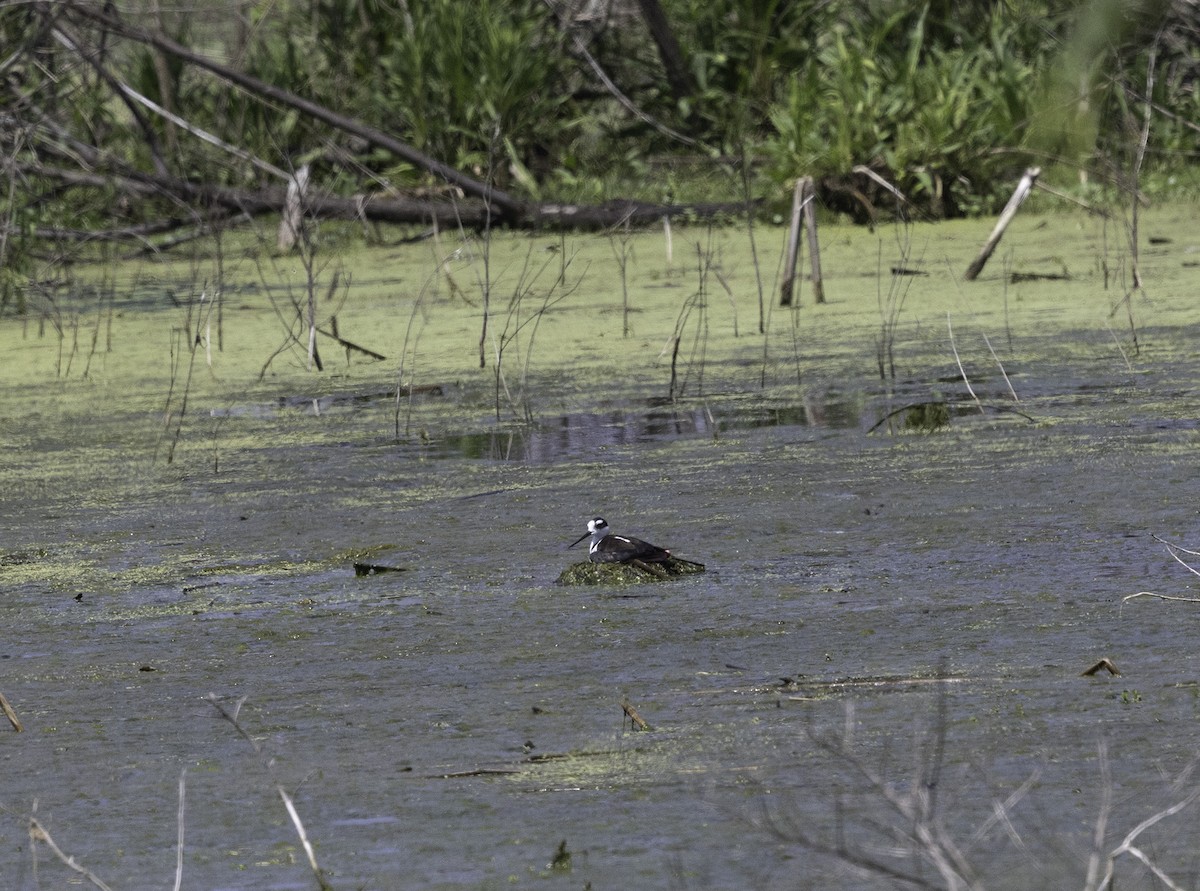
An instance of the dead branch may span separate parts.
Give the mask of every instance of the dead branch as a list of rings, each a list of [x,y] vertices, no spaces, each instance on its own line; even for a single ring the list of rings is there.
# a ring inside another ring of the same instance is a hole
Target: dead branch
[[[1190,793],[1174,804],[1152,815],[1141,822],[1128,833],[1119,845],[1109,853],[1104,876],[1096,887],[1098,891],[1114,888],[1115,861],[1121,856],[1127,854],[1142,862],[1164,885],[1173,891],[1184,891],[1183,886],[1176,883],[1139,848],[1133,844],[1142,833],[1163,820],[1178,813],[1188,807],[1200,797],[1200,786],[1196,786]]]
[[[1168,541],[1152,533],[1152,538],[1164,545],[1172,558],[1189,572],[1200,577],[1200,571],[1180,557],[1180,553],[1192,556],[1200,556],[1200,552],[1186,548]],[[1200,602],[1200,598],[1164,595],[1148,591],[1143,591],[1128,595],[1122,598],[1122,604],[1140,597],[1148,597],[1162,600],[1180,602]]]
[[[66,854],[55,842],[48,832],[36,817],[31,817],[29,823],[29,833],[31,845],[42,843],[66,866],[77,873],[102,891],[113,891],[110,887],[91,871],[75,861],[73,857]]]
[[[622,707],[624,715],[628,717],[633,728],[642,731],[647,731],[651,729],[647,722],[641,717],[634,706],[626,699],[622,701]]]

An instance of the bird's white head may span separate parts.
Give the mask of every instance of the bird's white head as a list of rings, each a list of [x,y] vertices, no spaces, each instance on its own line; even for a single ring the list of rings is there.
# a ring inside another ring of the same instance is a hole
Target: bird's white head
[[[587,531],[582,535],[569,547],[573,547],[577,544],[590,537],[589,549],[594,549],[597,543],[608,534],[608,524],[602,517],[597,517],[587,522]]]

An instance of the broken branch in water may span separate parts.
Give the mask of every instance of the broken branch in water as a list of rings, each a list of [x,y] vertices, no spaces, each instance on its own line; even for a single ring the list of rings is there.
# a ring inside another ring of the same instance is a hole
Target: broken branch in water
[[[335,340],[341,346],[350,351],[355,351],[377,360],[386,360],[385,356],[367,348],[345,339],[335,332],[328,331],[318,326],[315,330],[319,334]]]
[[[1147,591],[1143,591],[1128,595],[1122,598],[1122,603],[1141,597],[1149,597],[1157,599],[1170,601],[1200,603],[1200,598],[1196,598],[1165,595]]]
[[[23,726],[14,709],[1,692],[0,694],[0,708],[8,719],[16,732],[23,732]]]
[[[1114,676],[1119,676],[1120,672],[1109,658],[1105,657],[1099,660],[1080,674],[1083,676],[1094,676],[1103,670]]]
[[[651,729],[647,722],[639,715],[637,711],[630,702],[626,699],[622,701],[622,708],[625,716],[630,719],[631,727],[637,730],[646,731]]]
[[[1188,549],[1168,541],[1152,533],[1152,538],[1164,545],[1172,558],[1190,572],[1195,575],[1200,576],[1200,571],[1184,560],[1178,555],[1181,553],[1200,557],[1200,552]],[[1190,597],[1163,595],[1148,591],[1141,591],[1122,598],[1122,604],[1140,597],[1149,597],[1162,600],[1182,602],[1200,603],[1200,597]]]
[[[1152,534],[1152,538],[1161,543],[1168,548],[1170,553],[1178,560],[1176,553],[1184,553],[1193,556],[1200,556],[1200,551],[1191,550],[1170,542],[1156,535]],[[1199,574],[1200,573],[1189,565],[1184,563],[1187,568],[1194,573]]]

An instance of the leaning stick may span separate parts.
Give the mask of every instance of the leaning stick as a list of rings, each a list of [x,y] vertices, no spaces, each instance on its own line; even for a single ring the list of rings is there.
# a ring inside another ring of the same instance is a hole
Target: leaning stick
[[[948,311],[947,316],[947,323],[951,347],[960,373],[966,386],[967,390],[975,402],[981,413],[985,413],[983,406],[971,385],[956,347],[952,327],[950,314]]]
[[[14,709],[1,692],[0,694],[0,708],[8,719],[16,732],[23,732],[23,726]]]
[[[1040,167],[1032,167],[1027,169],[998,219],[997,223],[978,256],[969,266],[964,276],[967,281],[975,280],[998,245],[1007,227],[1011,222],[1021,205],[1028,196],[1041,172]]]

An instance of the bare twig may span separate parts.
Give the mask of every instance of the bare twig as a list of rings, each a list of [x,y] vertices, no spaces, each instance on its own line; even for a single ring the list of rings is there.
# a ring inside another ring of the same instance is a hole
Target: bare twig
[[[1131,178],[1131,191],[1133,196],[1131,212],[1130,236],[1132,280],[1133,290],[1141,290],[1143,285],[1140,272],[1138,236],[1139,230],[1139,179],[1148,145],[1152,116],[1152,105],[1149,99],[1153,94],[1158,50],[1162,35],[1161,29],[1156,35],[1150,47],[1146,64],[1146,94],[1147,100],[1144,105],[1142,126],[1134,159]],[[1126,301],[1130,300],[1132,295],[1126,294]]]
[[[413,305],[406,328],[397,378],[394,419],[395,435],[398,440],[401,436],[400,427],[401,400],[406,392],[408,397],[405,424],[405,435],[408,435],[411,423],[416,370],[417,350],[420,333],[419,329],[414,335],[414,326],[423,308],[423,302],[428,289],[438,273],[435,271],[426,281]],[[411,361],[408,371],[408,386],[404,385],[405,364],[408,359],[410,340],[412,344],[411,351]]]
[[[1124,854],[1129,854],[1140,861],[1165,885],[1173,891],[1184,891],[1184,887],[1174,881],[1140,849],[1133,844],[1141,834],[1161,821],[1182,811],[1200,798],[1200,784],[1186,796],[1172,805],[1154,814],[1142,821],[1129,832],[1118,846],[1109,854],[1104,876],[1096,887],[1098,891],[1114,888],[1115,860]]]
[[[1109,332],[1126,365],[1128,371],[1132,372],[1133,371],[1131,363],[1127,354],[1120,342],[1111,326],[1106,319],[1105,322],[1105,327]]]
[[[971,386],[969,379],[962,364],[959,354],[956,347],[949,311],[947,314],[947,323],[951,347],[959,370],[968,391],[982,414],[986,413],[981,402]]]
[[[1165,546],[1169,555],[1189,572],[1200,577],[1200,571],[1184,560],[1179,554],[1185,554],[1196,557],[1200,557],[1200,552],[1186,548],[1168,541],[1153,533],[1151,537]],[[1122,604],[1140,597],[1148,597],[1162,600],[1178,602],[1200,602],[1200,598],[1164,595],[1148,591],[1142,591],[1122,597]]]
[[[996,353],[985,332],[983,337],[988,348],[993,358],[996,362],[999,368],[1012,397],[1015,403],[1020,401],[1014,389],[1001,360]]]
[[[981,842],[992,828],[997,825],[1003,828],[1010,841],[1030,859],[1033,855],[1011,821],[1010,815],[1041,778],[1041,770],[1036,768],[1022,784],[1002,801],[998,800],[993,801],[993,814],[979,826],[971,836],[971,843]]]
[[[1094,829],[1092,850],[1089,856],[1085,884],[1085,891],[1093,891],[1097,886],[1096,884],[1099,874],[1107,824],[1111,812],[1112,796],[1112,783],[1111,768],[1108,756],[1107,743],[1102,739],[1098,745],[1098,759],[1101,778],[1101,800]]]
[[[179,799],[177,817],[177,841],[176,874],[174,891],[180,891],[182,886],[183,870],[183,861],[185,826],[186,766],[181,772],[179,780]]]
[[[46,829],[36,817],[31,817],[29,823],[29,834],[32,847],[40,841],[66,866],[77,873],[102,891],[113,891],[110,887],[91,871],[75,861],[73,857],[66,855],[55,842]]]
[[[1163,544],[1170,549],[1178,552],[1200,557],[1200,551],[1192,550],[1188,549],[1176,544],[1169,542],[1153,533],[1151,537]]]
[[[1122,603],[1127,602],[1140,597],[1148,597],[1167,601],[1197,603],[1200,603],[1200,598],[1173,596],[1160,594],[1153,592],[1143,591],[1127,595],[1122,598]]]
[[[637,118],[664,135],[685,145],[704,148],[700,142],[662,123],[644,111],[620,90],[589,51],[581,38],[577,34],[572,34],[572,48],[588,65],[599,81],[618,103]],[[554,7],[546,0],[548,6]]]
[[[936,791],[944,764],[947,723],[944,701],[938,704],[936,719],[923,744],[917,746],[911,781],[899,785],[871,766],[852,748],[852,721],[849,705],[845,730],[812,734],[812,740],[846,769],[860,777],[870,795],[885,806],[873,809],[875,816],[864,817],[864,827],[886,838],[887,850],[920,859],[937,874],[936,878],[913,866],[911,872],[879,852],[879,846],[850,842],[843,832],[841,810],[831,839],[814,834],[809,824],[784,825],[767,815],[765,825],[781,838],[835,858],[844,863],[919,888],[953,891],[983,891],[982,881],[945,824]],[[983,832],[993,824],[1008,822],[1008,813],[1037,781],[1035,775],[1002,802],[997,802]]]
[[[292,822],[317,882],[322,891],[331,891],[332,887],[317,862],[314,849],[309,839],[292,799],[276,776],[274,758],[267,758],[265,762],[276,789]],[[263,754],[258,743],[241,724],[238,719],[238,713],[246,700],[244,696],[237,699],[232,708],[227,708],[215,694],[210,693],[202,698],[208,702],[218,711],[251,746],[257,754]]]

